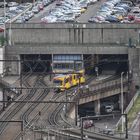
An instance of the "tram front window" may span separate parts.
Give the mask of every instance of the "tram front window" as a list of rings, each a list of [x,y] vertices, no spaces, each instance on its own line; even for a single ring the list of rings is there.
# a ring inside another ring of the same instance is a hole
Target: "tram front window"
[[[62,85],[62,81],[58,80],[54,80],[53,82],[54,84],[59,86]]]

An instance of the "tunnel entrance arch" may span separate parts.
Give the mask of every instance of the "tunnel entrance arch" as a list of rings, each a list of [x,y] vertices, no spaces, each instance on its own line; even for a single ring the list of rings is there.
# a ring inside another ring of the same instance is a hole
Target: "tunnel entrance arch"
[[[46,54],[22,54],[21,56],[20,54],[20,59],[22,63],[21,64],[21,72],[24,73],[48,73],[52,71],[51,69],[52,59],[52,55]]]

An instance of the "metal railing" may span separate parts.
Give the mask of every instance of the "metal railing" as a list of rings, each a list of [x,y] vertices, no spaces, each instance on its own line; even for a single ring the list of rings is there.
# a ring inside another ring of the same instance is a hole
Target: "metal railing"
[[[104,93],[108,91],[112,91],[118,89],[120,89],[121,85],[121,81],[120,78],[116,80],[113,80],[102,83],[99,83],[99,84],[92,86],[94,87],[89,87],[88,89],[84,88],[86,89],[81,88],[83,89],[80,89],[80,98],[83,98],[91,96],[96,94],[98,93],[102,94],[100,93]],[[123,81],[123,86],[126,87],[128,86],[128,80],[126,77]]]

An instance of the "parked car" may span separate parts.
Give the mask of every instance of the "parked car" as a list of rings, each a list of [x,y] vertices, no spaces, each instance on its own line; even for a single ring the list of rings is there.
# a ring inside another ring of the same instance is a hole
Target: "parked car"
[[[0,2],[0,7],[3,8],[4,6],[4,2]],[[8,3],[6,1],[5,4],[6,8],[8,5]]]
[[[140,23],[140,15],[137,15],[134,20],[134,23]]]
[[[7,17],[11,19],[16,16],[16,14],[11,12],[7,12],[6,14],[6,18]]]
[[[42,18],[41,17],[41,22],[44,23],[53,23],[57,21],[57,17],[53,16],[49,15],[51,16],[46,16]]]
[[[105,108],[105,112],[110,113],[112,112],[114,108],[113,109],[113,105],[106,105]]]
[[[29,7],[32,3],[24,3],[20,4],[20,6],[25,8]]]
[[[39,10],[43,10],[44,9],[44,5],[43,2],[38,2],[37,5],[39,9]]]
[[[32,9],[32,12],[36,14],[40,12],[40,10],[38,6],[34,6]]]
[[[46,6],[50,4],[50,1],[46,0],[43,0],[42,2],[44,6]]]
[[[68,16],[64,15],[65,16],[62,16],[56,21],[61,22],[76,22],[75,17],[74,15],[70,16],[72,15]]]
[[[35,14],[31,11],[27,11],[25,14],[29,16],[29,18],[32,18],[34,15]]]
[[[26,20],[25,20],[24,16],[21,16],[17,18],[15,22],[18,23],[25,23]]]
[[[9,2],[8,5],[8,7],[18,6],[20,4],[16,2]]]
[[[0,16],[0,25],[4,25],[4,22],[2,18]]]
[[[93,120],[86,120],[84,121],[83,122],[83,128],[87,129],[93,126],[94,126]]]

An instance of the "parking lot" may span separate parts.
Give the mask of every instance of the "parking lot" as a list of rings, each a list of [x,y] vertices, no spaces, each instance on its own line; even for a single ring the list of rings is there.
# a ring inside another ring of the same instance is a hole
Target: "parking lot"
[[[82,14],[78,17],[76,19],[77,22],[88,22],[88,19],[95,14],[98,9],[100,6],[102,2],[98,2],[93,5],[89,5],[86,11],[84,11],[86,12]],[[46,15],[48,15],[50,10],[55,8],[55,6],[56,2],[53,2],[53,3],[47,6],[44,10],[37,14],[30,20],[27,22],[33,22],[31,23],[36,22],[40,22],[41,18],[45,16]]]
[[[20,23],[32,22],[37,23],[43,23],[62,22],[87,22],[90,17],[93,16],[96,11],[99,7],[102,2],[97,2],[95,1],[94,3],[86,5],[87,6],[85,10],[84,7],[81,11],[81,8],[77,7],[72,6],[71,8],[69,6],[73,4],[71,3],[66,3],[66,7],[64,2],[63,6],[57,6],[57,1],[49,0],[42,0],[43,3],[47,2],[45,3],[47,4],[42,4],[40,7],[40,10],[38,7],[38,3],[33,4],[33,5],[31,9],[30,7],[29,12],[25,12],[24,13],[25,9],[23,9],[23,3],[22,5],[18,5],[7,7],[6,8],[6,19],[4,19],[4,8],[0,8],[0,12],[1,18],[0,17],[1,23],[0,21],[1,25],[5,23],[3,22],[8,22],[12,19],[14,18],[16,19],[15,20],[11,22]],[[17,16],[20,14],[22,16]],[[60,9],[63,9],[61,12]],[[73,9],[72,7],[73,7],[75,8]],[[18,18],[15,18],[16,16]],[[32,6],[32,3],[30,3],[31,4]],[[26,2],[25,4],[27,4]],[[40,6],[40,2],[39,4]],[[37,7],[37,9],[35,8]],[[24,14],[21,14],[22,13]]]
[[[20,4],[16,3],[7,4],[6,7],[5,19],[4,16],[4,8],[0,7],[0,25],[2,25],[6,22],[24,23],[28,22],[37,23],[52,23],[56,22],[60,23],[67,22],[80,22],[84,23],[88,22],[95,23],[125,23],[139,23],[140,21],[140,8],[139,3],[134,3],[123,0],[124,1],[118,0],[110,0],[106,1],[102,0],[99,1],[95,0],[79,0],[81,1],[73,0],[70,1],[66,0],[39,0],[41,1],[37,1],[34,3],[24,3]]]

